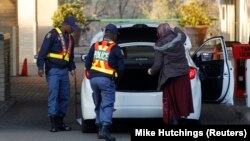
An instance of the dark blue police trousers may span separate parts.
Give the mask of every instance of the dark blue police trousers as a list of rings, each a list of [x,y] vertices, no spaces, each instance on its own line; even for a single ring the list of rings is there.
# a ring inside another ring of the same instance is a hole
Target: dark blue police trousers
[[[96,120],[95,123],[97,124],[108,125],[112,124],[112,118],[114,109],[115,95],[115,84],[113,80],[107,77],[95,77],[90,79],[91,87],[93,91],[93,95],[92,93],[94,103],[95,105]]]
[[[63,117],[66,115],[66,111],[68,106],[70,95],[70,84],[69,80],[68,69],[66,68],[60,69],[62,68],[52,68],[48,70],[46,77],[49,89],[48,104],[48,116],[59,116]]]

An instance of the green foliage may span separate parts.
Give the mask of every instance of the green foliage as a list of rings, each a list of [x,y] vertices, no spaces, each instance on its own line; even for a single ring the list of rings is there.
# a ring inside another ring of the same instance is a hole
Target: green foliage
[[[58,0],[58,4],[61,5],[63,5],[65,3],[71,3],[76,2],[80,4],[86,4],[86,1],[88,0]]]
[[[74,2],[72,3],[65,3],[58,7],[58,8],[55,12],[52,18],[53,22],[53,26],[56,27],[60,25],[61,25],[61,24],[66,16],[74,16],[76,18],[79,25],[85,25],[87,21],[87,19],[85,15],[83,14],[84,12],[84,7],[79,4],[80,3]]]
[[[184,26],[188,25],[192,26],[203,25],[210,25],[212,21],[211,22],[211,17],[207,14],[208,6],[206,3],[200,3],[199,1],[195,1],[190,3],[181,5],[179,8],[180,25]]]
[[[179,5],[180,1],[178,0],[166,1],[168,0],[154,0],[148,1],[142,1],[140,5],[139,6],[142,11],[143,15],[150,19],[155,19],[172,18],[176,18],[177,16],[176,12],[177,13],[178,12],[176,7]]]

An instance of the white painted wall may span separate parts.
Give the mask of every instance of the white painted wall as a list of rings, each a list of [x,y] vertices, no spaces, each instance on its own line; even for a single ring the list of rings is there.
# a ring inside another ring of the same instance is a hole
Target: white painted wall
[[[27,58],[28,62],[29,63],[33,63],[37,61],[33,58],[37,53],[38,48],[40,48],[43,38],[52,26],[52,20],[51,18],[54,12],[57,8],[58,1],[56,0],[18,0],[18,13],[19,41],[19,62],[20,70],[21,72],[22,65],[25,58]]]
[[[236,20],[235,18],[236,14],[235,9],[235,0],[219,0],[219,4],[220,4],[219,8],[220,14],[220,23],[221,35],[224,36],[226,42],[227,41],[235,41],[236,39],[236,34],[235,25],[238,24],[234,21]]]
[[[250,17],[249,19],[250,13],[249,14],[250,5],[249,7],[250,0],[240,0],[239,3],[239,28],[238,26],[239,34],[239,41],[244,44],[247,44],[249,41],[250,24],[249,21],[250,21]]]
[[[221,35],[224,36],[225,40],[228,41],[238,41],[244,44],[248,43],[249,42],[250,30],[250,0],[218,0],[220,4],[220,21]]]
[[[37,25],[36,18],[36,0],[18,0],[18,16],[19,38],[19,63],[23,63],[24,59],[27,58],[28,62],[34,62],[33,57],[35,53],[34,50],[36,46],[36,29]]]

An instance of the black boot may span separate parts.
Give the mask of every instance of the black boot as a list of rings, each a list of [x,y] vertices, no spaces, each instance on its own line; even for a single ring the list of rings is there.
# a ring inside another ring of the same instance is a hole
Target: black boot
[[[50,119],[51,123],[51,127],[50,132],[57,132],[58,131],[57,127],[56,118],[53,116],[51,116]]]
[[[103,125],[101,129],[100,137],[103,139],[105,139],[107,141],[116,141],[116,138],[112,137],[109,131],[109,125]]]
[[[58,130],[65,131],[70,131],[73,129],[69,126],[65,125],[63,121],[63,117],[61,117],[57,116],[57,120]]]
[[[99,139],[103,139],[101,135],[101,132],[102,126],[103,125],[99,124],[97,126],[97,138]]]

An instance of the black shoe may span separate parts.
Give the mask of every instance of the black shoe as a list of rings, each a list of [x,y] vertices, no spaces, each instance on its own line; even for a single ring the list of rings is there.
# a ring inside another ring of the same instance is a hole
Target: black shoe
[[[116,138],[111,136],[110,132],[109,131],[109,125],[103,125],[101,129],[100,136],[101,139],[105,139],[107,141],[116,141]]]
[[[51,127],[50,132],[57,132],[58,130],[56,120],[57,119],[53,116],[51,116],[50,119],[51,123]]]
[[[61,117],[57,116],[57,120],[58,130],[63,131],[70,131],[73,129],[69,126],[65,125],[63,121],[63,117]]]
[[[101,134],[102,125],[101,124],[97,124],[97,138],[99,139],[103,139],[101,135]]]
[[[55,128],[52,128],[51,127],[50,132],[56,132],[59,131]]]

